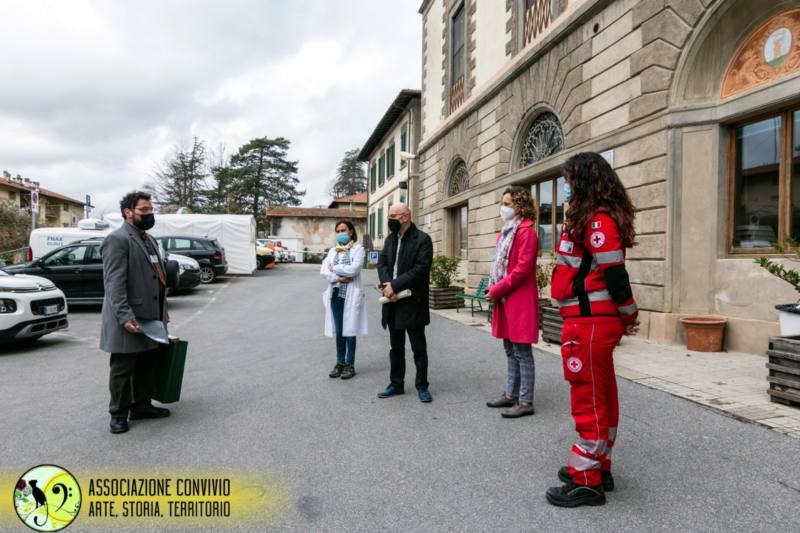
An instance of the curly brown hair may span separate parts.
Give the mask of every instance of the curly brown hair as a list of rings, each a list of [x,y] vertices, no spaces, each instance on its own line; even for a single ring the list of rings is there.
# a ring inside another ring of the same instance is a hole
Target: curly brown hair
[[[529,190],[527,188],[519,186],[511,186],[506,188],[502,195],[511,194],[512,207],[521,219],[527,219],[535,221],[537,217],[537,212],[535,204]]]
[[[583,233],[590,220],[598,210],[606,211],[618,226],[623,247],[628,248],[636,245],[634,226],[635,209],[619,177],[609,164],[601,155],[591,152],[575,154],[565,162],[562,168],[563,174],[571,182],[572,194],[565,217],[564,229],[574,240],[583,239]]]

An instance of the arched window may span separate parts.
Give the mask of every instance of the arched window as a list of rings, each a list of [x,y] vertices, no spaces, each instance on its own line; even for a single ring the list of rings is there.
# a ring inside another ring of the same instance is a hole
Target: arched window
[[[452,168],[449,179],[447,183],[447,197],[453,196],[465,191],[469,188],[469,177],[466,164],[463,160],[459,160]]]
[[[564,136],[562,127],[557,117],[552,112],[544,112],[537,116],[530,126],[522,141],[520,152],[520,167],[524,167],[535,163],[540,160],[564,150],[565,144]]]

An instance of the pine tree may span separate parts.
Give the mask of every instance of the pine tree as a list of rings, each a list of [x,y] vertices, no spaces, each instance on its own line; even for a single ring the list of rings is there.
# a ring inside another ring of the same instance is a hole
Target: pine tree
[[[242,207],[243,211],[255,217],[259,227],[263,229],[266,218],[266,208],[270,206],[299,206],[306,191],[298,190],[299,181],[297,177],[298,161],[290,161],[286,159],[291,141],[282,137],[273,138],[263,137],[252,140],[241,147],[231,158],[228,172],[233,184],[237,203]]]
[[[367,191],[367,177],[363,164],[357,160],[360,149],[356,148],[346,152],[338,167],[336,177],[329,187],[329,191],[333,198],[338,198],[346,196],[350,196]]]

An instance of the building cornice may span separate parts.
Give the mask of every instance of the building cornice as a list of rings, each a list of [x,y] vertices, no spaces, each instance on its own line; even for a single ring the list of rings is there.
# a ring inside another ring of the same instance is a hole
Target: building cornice
[[[423,1],[418,11],[419,14],[424,15],[429,8],[433,0],[423,0]]]
[[[403,89],[400,92],[386,111],[370,136],[361,149],[356,160],[364,162],[369,161],[372,154],[375,150],[382,142],[386,136],[394,127],[400,118],[415,100],[419,101],[421,97],[421,90]]]

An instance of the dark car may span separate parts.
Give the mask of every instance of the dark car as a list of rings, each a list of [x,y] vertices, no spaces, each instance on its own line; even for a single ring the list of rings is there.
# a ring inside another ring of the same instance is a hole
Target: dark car
[[[201,237],[189,236],[161,236],[155,238],[168,253],[174,253],[190,257],[196,260],[200,265],[201,283],[211,283],[220,275],[224,275],[227,271],[227,263],[224,250],[216,240]]]
[[[100,253],[101,237],[72,243],[55,250],[39,259],[26,264],[6,267],[2,269],[9,274],[27,274],[39,276],[51,280],[64,294],[70,304],[101,304],[104,298],[103,267]],[[167,285],[171,288],[178,287],[179,264],[175,261],[167,260]]]

